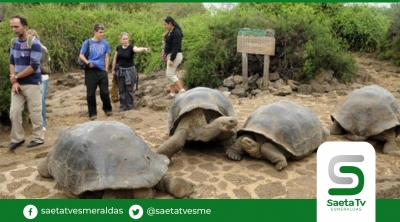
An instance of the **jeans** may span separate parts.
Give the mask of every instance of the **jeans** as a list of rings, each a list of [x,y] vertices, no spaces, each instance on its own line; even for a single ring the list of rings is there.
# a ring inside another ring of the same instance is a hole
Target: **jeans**
[[[45,127],[47,126],[46,117],[46,105],[45,101],[47,96],[47,92],[49,80],[48,79],[46,80],[42,80],[42,94],[41,98],[42,104],[42,113],[43,123],[43,127]]]

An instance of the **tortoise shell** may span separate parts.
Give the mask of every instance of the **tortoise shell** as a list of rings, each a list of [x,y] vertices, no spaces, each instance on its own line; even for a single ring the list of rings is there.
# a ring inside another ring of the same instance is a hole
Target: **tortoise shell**
[[[134,132],[131,128],[126,125],[116,121],[105,122],[103,121],[93,121],[67,128],[61,131],[57,140],[53,146],[53,150],[48,154],[47,159],[48,170],[58,183],[75,194],[78,195],[86,191],[93,191],[109,189],[125,189],[146,188],[153,187],[163,176],[166,173],[169,162],[168,158],[151,150],[141,137]]]
[[[290,101],[282,100],[268,105],[264,105],[255,110],[247,119],[243,128],[237,132],[239,136],[245,133],[255,133],[264,136],[269,141],[271,141],[290,153],[296,157],[301,157],[309,153],[317,148],[326,140],[329,135],[322,126],[316,114],[310,109]]]

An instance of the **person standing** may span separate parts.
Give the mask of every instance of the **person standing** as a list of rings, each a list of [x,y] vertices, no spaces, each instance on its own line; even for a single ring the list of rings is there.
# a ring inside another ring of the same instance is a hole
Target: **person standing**
[[[120,106],[119,111],[123,111],[132,110],[134,107],[134,92],[133,87],[137,80],[137,72],[134,63],[134,57],[136,53],[145,52],[143,51],[150,52],[150,48],[146,47],[138,47],[129,44],[129,34],[126,32],[122,32],[119,36],[120,41],[121,45],[117,46],[114,56],[112,67],[112,75],[116,76],[118,85],[120,101]]]
[[[176,75],[176,70],[179,65],[183,59],[181,43],[182,44],[183,33],[178,23],[172,18],[173,17],[168,16],[164,18],[164,26],[168,31],[165,35],[165,47],[164,49],[167,56],[167,62],[166,75],[170,82],[170,93],[166,98],[171,99],[175,98],[175,86],[179,88],[179,92],[184,92],[185,90],[182,85],[180,81]]]
[[[11,134],[11,142],[9,145],[10,150],[14,150],[25,142],[24,136],[24,130],[22,124],[23,120],[22,113],[24,109],[25,103],[27,103],[30,115],[30,119],[32,124],[32,139],[27,146],[28,148],[37,146],[44,143],[44,138],[42,114],[41,93],[41,78],[40,61],[42,54],[42,50],[40,42],[35,37],[32,41],[31,47],[28,47],[28,36],[27,29],[28,23],[25,18],[18,16],[14,16],[11,18],[10,25],[15,37],[18,37],[10,48],[10,55],[9,59],[10,69],[10,79],[12,86],[12,90],[10,112],[10,118],[12,123]]]
[[[105,27],[101,24],[96,24],[93,28],[94,36],[90,39],[82,44],[80,51],[80,57],[83,62],[87,64],[87,68],[85,70],[85,84],[87,88],[87,100],[89,119],[94,120],[97,118],[96,93],[97,86],[99,86],[100,92],[100,97],[102,101],[103,105],[103,110],[107,116],[112,116],[112,108],[110,99],[108,74],[109,60],[109,55],[111,51],[109,44],[106,40],[103,39]],[[84,55],[86,52],[88,41],[90,41],[90,53],[87,59]]]
[[[46,119],[46,103],[45,101],[47,96],[49,79],[49,75],[43,73],[43,70],[40,71],[42,71],[41,75],[42,85],[42,94],[41,98],[42,106],[42,110],[43,126],[43,130],[46,131],[47,122]],[[35,29],[30,29],[27,31],[29,35],[33,36],[38,39],[39,39],[39,37]],[[43,57],[44,51],[46,51],[48,55],[47,48],[42,44],[41,43],[42,51],[42,55]],[[50,61],[50,57],[48,57],[49,62]]]

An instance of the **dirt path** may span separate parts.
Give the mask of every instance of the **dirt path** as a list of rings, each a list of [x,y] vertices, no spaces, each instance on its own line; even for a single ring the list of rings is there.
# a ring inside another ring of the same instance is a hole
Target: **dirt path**
[[[197,144],[188,147],[173,157],[167,174],[184,177],[196,185],[192,198],[316,198],[316,153],[297,161],[289,161],[289,166],[283,171],[277,172],[272,164],[264,160],[256,160],[246,156],[239,162],[228,159],[221,148],[203,144]],[[55,81],[60,76],[53,76],[49,87],[53,87],[48,100],[48,128],[45,134],[45,145],[30,150],[23,146],[10,153],[7,148],[0,148],[0,198],[69,198],[56,183],[53,179],[44,179],[36,172],[36,164],[47,152],[58,136],[59,131],[64,127],[88,121],[84,85],[79,85],[73,88],[65,88],[57,86]],[[275,96],[269,94],[250,99],[230,98],[239,117],[239,128],[242,127],[247,116],[259,106],[284,99],[292,101],[308,107],[315,111],[324,126],[328,126],[331,122],[329,114],[345,94],[333,91],[324,94],[308,95],[293,94],[285,97]],[[154,111],[146,108],[120,113],[115,113],[110,118],[101,112],[101,103],[98,97],[98,120],[117,120],[130,126],[154,149],[167,138],[166,127],[167,112],[163,111]],[[347,93],[353,89],[372,84],[377,84],[386,88],[394,94],[400,103],[400,67],[395,66],[388,62],[377,61],[369,55],[361,55],[356,58],[360,66],[359,75],[368,77],[356,83],[348,84]],[[400,158],[382,154],[379,144],[377,144],[376,152],[377,158],[377,175],[383,180],[400,176]],[[2,131],[0,137],[0,145],[6,146],[8,142],[9,131]],[[329,136],[329,141],[345,140],[337,136]],[[166,193],[159,193],[158,198],[170,198]],[[381,197],[391,197],[387,193],[383,192]],[[113,103],[114,110],[118,110],[117,103]],[[29,125],[25,135],[30,136]],[[391,187],[396,186],[400,190],[399,183],[395,183]],[[400,138],[396,140],[400,147]]]

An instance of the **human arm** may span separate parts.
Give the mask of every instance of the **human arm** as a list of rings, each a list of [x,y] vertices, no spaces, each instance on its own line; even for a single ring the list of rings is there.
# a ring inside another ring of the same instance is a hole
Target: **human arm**
[[[134,46],[133,49],[134,52],[136,53],[140,53],[146,51],[146,52],[150,52],[151,49],[148,47],[138,47]]]
[[[115,75],[116,75],[116,69],[115,71],[116,67],[116,62],[118,53],[116,50],[115,52],[112,64],[112,74]]]
[[[105,54],[105,71],[108,72],[109,64],[109,53]]]
[[[170,61],[174,61],[178,53],[179,51],[180,53],[181,47],[182,35],[180,30],[175,29],[170,35],[171,41],[171,50],[170,55],[171,53],[170,60]]]
[[[25,66],[26,68],[16,74],[15,66],[15,62],[13,54],[10,55],[9,65],[10,76],[10,80],[12,84],[13,84],[18,81],[18,79],[24,78],[32,74],[38,69],[40,65],[40,61],[42,54],[42,48],[40,43],[36,41],[35,40],[32,44],[29,55],[30,57],[28,66]]]

